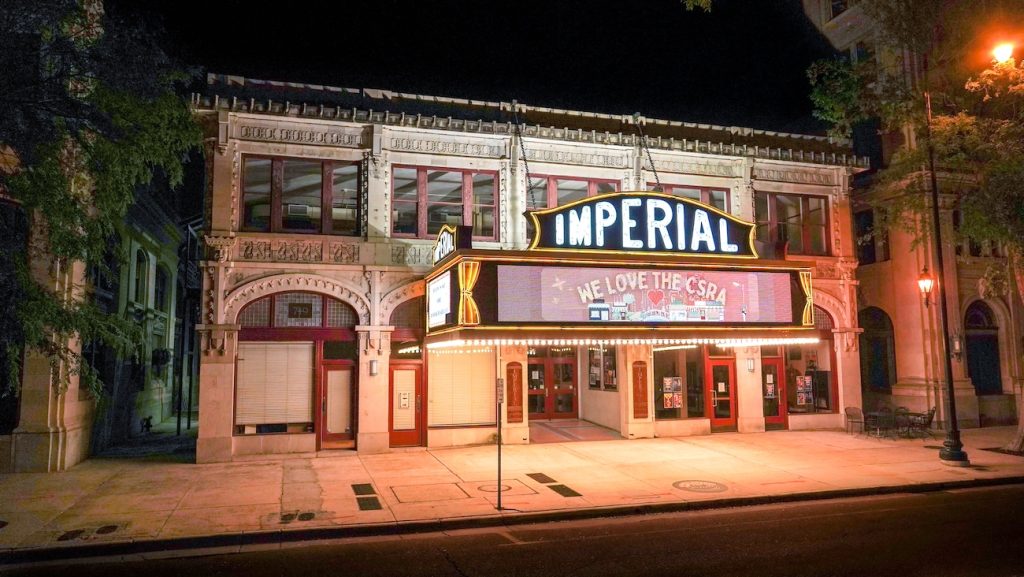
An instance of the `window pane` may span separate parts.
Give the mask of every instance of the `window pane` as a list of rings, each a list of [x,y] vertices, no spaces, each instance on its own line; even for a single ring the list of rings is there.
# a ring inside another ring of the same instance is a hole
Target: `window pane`
[[[718,190],[709,191],[709,204],[727,213],[726,199],[727,195],[726,191]]]
[[[602,377],[604,390],[617,390],[616,350],[614,346],[608,347],[603,347],[603,370]]]
[[[531,177],[529,190],[527,192],[526,198],[527,210],[543,209],[548,207],[547,199],[547,178],[543,178]]]
[[[596,194],[603,194],[616,192],[618,188],[617,184],[613,182],[596,182]]]
[[[408,168],[393,168],[393,199],[396,201],[410,201],[415,202],[417,199],[417,184],[416,179],[417,173],[416,169]]]
[[[283,293],[274,296],[274,327],[318,327],[323,326],[322,296],[306,293]]]
[[[494,208],[491,206],[474,206],[473,211],[473,236],[490,237],[494,237]]]
[[[780,241],[789,241],[789,253],[803,254],[802,230],[800,198],[781,195],[777,195],[775,202],[779,237]]]
[[[436,235],[444,224],[455,226],[463,225],[463,206],[460,204],[456,205],[442,204],[436,204],[427,206],[427,231],[428,235]]]
[[[755,192],[754,198],[755,202],[756,240],[769,245],[773,245],[775,240],[771,235],[768,205],[768,196],[764,193]]]
[[[807,247],[807,253],[812,254],[821,255],[826,254],[827,242],[826,215],[826,202],[824,198],[811,197],[807,199],[808,203],[808,211],[805,220],[805,224],[808,230],[808,242],[811,244]]]
[[[672,195],[690,199],[700,202],[701,200],[701,192],[699,189],[683,187],[672,187]]]
[[[427,199],[428,203],[440,202],[461,204],[463,201],[462,191],[463,193],[463,174],[460,172],[427,171]]]
[[[266,231],[270,230],[271,174],[271,160],[248,158],[244,160],[243,188],[243,229],[250,230]]]
[[[283,160],[284,180],[281,197],[282,209],[282,225],[284,229],[316,232],[320,230],[321,205],[322,197],[322,167],[320,162],[311,161]]]
[[[495,177],[491,174],[473,174],[472,179],[473,203],[476,204],[493,206],[495,203],[495,198],[494,194],[495,188]]]
[[[401,202],[395,201],[393,208],[393,232],[400,234],[417,234],[417,218],[418,220],[417,205],[415,202]]]
[[[332,233],[355,236],[360,234],[360,226],[358,180],[358,165],[353,164],[335,167],[332,174]]]
[[[570,202],[586,198],[588,194],[588,181],[574,180],[558,179],[556,183],[557,205],[561,206]]]

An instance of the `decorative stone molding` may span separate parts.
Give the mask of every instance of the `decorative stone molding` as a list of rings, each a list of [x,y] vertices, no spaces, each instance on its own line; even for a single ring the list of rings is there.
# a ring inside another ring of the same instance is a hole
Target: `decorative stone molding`
[[[1003,297],[1008,294],[1009,282],[1009,278],[1004,266],[996,265],[989,265],[982,276],[977,280],[977,290],[980,297],[987,300]]]
[[[679,160],[663,158],[653,156],[654,166],[659,172],[734,178],[740,175],[732,162],[721,162],[701,161],[694,159]],[[645,170],[652,170],[650,159],[643,158],[643,166]]]
[[[863,329],[860,328],[833,330],[833,344],[835,352],[840,353],[844,352],[849,353],[855,353],[859,351],[859,335],[863,333]]]
[[[249,282],[231,291],[225,298],[221,314],[222,318],[234,321],[242,308],[248,303],[273,293],[297,290],[315,292],[336,298],[352,306],[358,312],[361,324],[368,324],[370,316],[370,304],[357,286],[352,286],[345,282],[315,274],[289,273],[260,278]]]
[[[360,244],[354,243],[331,242],[329,247],[330,261],[334,263],[347,264],[354,264],[359,262],[360,256]]]
[[[274,240],[245,238],[240,241],[238,260],[265,262],[323,262],[323,241],[291,240]]]
[[[231,230],[238,230],[239,226],[239,214],[241,181],[241,155],[236,149],[232,156],[231,173],[231,203],[230,224]]]
[[[416,278],[388,292],[382,299],[381,316],[382,322],[390,322],[391,315],[399,305],[411,299],[425,295],[425,282],[420,278]]]
[[[209,356],[214,355],[221,356],[225,356],[227,352],[234,350],[234,341],[237,335],[238,325],[220,325],[203,324],[195,326],[200,338],[200,347],[204,356]]]
[[[537,162],[611,168],[628,168],[630,161],[630,153],[625,151],[614,154],[601,150],[557,148],[535,142],[531,147],[528,143],[526,149],[526,158],[528,162]]]
[[[755,180],[783,182],[801,184],[807,184],[833,186],[837,185],[836,179],[833,171],[821,171],[801,170],[788,168],[760,166],[755,166],[753,172]]]
[[[432,251],[430,246],[424,245],[399,244],[391,246],[391,264],[397,265],[412,266],[423,265],[428,266],[431,265]]]
[[[506,145],[502,142],[488,141],[444,135],[427,135],[395,131],[388,134],[385,141],[387,149],[396,151],[443,155],[491,158],[500,158],[506,155]]]
[[[844,301],[829,293],[817,288],[813,288],[813,303],[829,313],[832,317],[837,328],[853,327],[851,307],[845,304]]]
[[[210,258],[220,263],[225,263],[231,260],[231,255],[237,239],[233,236],[220,236],[204,235],[204,242],[208,250]]]
[[[236,139],[260,142],[355,148],[362,148],[368,141],[365,134],[366,130],[362,127],[341,126],[291,120],[285,123],[271,120],[245,118],[236,120],[231,127],[231,136]]]

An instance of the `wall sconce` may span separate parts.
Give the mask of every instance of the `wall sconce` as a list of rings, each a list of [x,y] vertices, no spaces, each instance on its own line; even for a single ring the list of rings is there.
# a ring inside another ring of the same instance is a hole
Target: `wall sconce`
[[[935,280],[930,276],[927,265],[925,266],[920,275],[917,282],[921,293],[924,299],[924,303],[927,308],[930,304],[930,296]]]
[[[951,347],[951,355],[956,361],[960,362],[963,354],[963,339],[962,334],[958,328],[952,336],[950,345]]]
[[[748,372],[754,372],[755,368],[754,358],[747,358],[746,361],[747,365],[746,366]]]
[[[377,376],[379,371],[379,361],[375,359],[369,361],[369,374],[372,376]]]

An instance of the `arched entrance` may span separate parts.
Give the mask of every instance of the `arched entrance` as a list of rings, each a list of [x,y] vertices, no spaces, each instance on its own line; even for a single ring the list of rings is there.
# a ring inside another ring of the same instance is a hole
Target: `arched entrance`
[[[981,301],[975,301],[968,308],[965,314],[966,351],[968,374],[975,388],[977,395],[998,395],[1002,393],[1001,369],[998,336],[998,328],[993,312],[989,306]]]
[[[391,351],[389,371],[389,441],[391,446],[421,446],[425,439],[425,427],[424,410],[425,404],[422,342],[425,324],[425,297],[420,296],[408,300],[397,306],[392,313],[389,322],[395,328],[391,334]]]
[[[890,317],[882,310],[876,307],[868,307],[858,312],[858,322],[863,331],[859,338],[861,381],[862,392],[865,406],[869,405],[868,400],[871,395],[890,395],[896,380],[894,332]]]
[[[359,317],[351,305],[317,293],[301,292],[280,292],[252,301],[240,311],[237,322],[240,326],[236,375],[234,435],[243,435],[316,433],[317,448],[354,448],[356,428],[356,370],[357,353],[355,328]]]

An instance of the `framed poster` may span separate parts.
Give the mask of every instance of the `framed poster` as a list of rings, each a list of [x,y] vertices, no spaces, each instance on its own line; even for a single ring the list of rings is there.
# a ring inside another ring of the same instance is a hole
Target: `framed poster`
[[[663,408],[667,409],[676,408],[681,408],[682,404],[682,382],[681,377],[667,377],[663,378]]]

